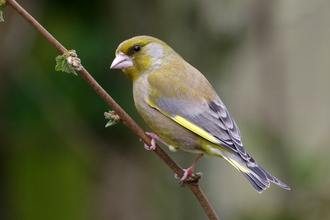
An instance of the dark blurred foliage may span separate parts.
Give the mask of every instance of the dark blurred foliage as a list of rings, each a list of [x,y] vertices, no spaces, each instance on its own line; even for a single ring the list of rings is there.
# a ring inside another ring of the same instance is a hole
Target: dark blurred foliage
[[[330,51],[329,2],[295,2],[201,0],[187,1],[134,0],[104,1],[25,0],[18,2],[50,32],[66,49],[75,49],[85,68],[134,120],[146,130],[150,130],[137,113],[133,102],[131,81],[119,70],[109,70],[117,46],[124,40],[137,35],[150,35],[165,41],[190,63],[206,75],[234,117],[241,130],[243,141],[249,153],[257,160],[259,164],[291,187],[292,191],[285,191],[274,185],[261,195],[255,192],[242,175],[224,161],[217,158],[203,158],[195,169],[204,173],[201,186],[221,219],[279,219],[283,220],[310,219],[330,219],[329,160],[329,117],[330,103],[328,95],[330,91],[329,66]],[[1,219],[160,219],[208,219],[188,187],[179,187],[173,173],[154,153],[145,151],[137,136],[121,123],[106,129],[103,112],[111,110],[81,77],[55,71],[55,57],[60,54],[34,28],[8,6],[4,11],[5,23],[0,23],[0,176],[0,211]],[[173,153],[164,148],[182,167],[189,167],[196,156],[186,152]]]

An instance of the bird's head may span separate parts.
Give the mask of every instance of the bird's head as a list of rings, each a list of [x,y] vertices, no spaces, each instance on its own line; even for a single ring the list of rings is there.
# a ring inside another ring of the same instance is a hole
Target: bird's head
[[[131,78],[133,82],[137,80],[144,74],[148,74],[157,70],[163,66],[166,62],[167,58],[173,51],[167,44],[162,41],[152,37],[148,36],[138,36],[127,40],[121,43],[118,47],[116,51],[116,57],[113,61],[110,67],[112,69],[123,69],[124,73],[130,78]]]

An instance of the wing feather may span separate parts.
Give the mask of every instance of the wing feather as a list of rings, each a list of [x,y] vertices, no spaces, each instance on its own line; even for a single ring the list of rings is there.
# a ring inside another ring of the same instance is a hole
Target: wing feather
[[[218,96],[216,100],[208,100],[204,99],[201,103],[196,97],[196,100],[186,100],[182,100],[175,98],[168,98],[160,95],[158,96],[163,98],[154,98],[150,97],[147,101],[150,106],[157,109],[165,115],[190,130],[204,138],[226,149],[233,153],[237,153],[244,159],[250,162],[250,157],[246,152],[241,141],[240,132],[234,120]],[[195,127],[201,128],[200,133]],[[210,134],[213,138],[209,137],[206,133]],[[153,93],[159,94],[159,91]],[[215,138],[220,141],[215,141]],[[187,121],[184,124],[183,121]]]

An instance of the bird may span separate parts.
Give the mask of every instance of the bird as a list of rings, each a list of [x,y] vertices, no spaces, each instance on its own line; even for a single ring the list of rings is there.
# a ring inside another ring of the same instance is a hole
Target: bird
[[[259,194],[270,186],[270,181],[287,190],[291,190],[288,186],[270,174],[258,165],[254,159],[246,152],[241,140],[241,134],[233,118],[209,82],[202,73],[187,62],[166,43],[154,37],[142,35],[131,38],[120,43],[115,53],[115,57],[109,69],[121,69],[133,81],[133,96],[136,109],[154,133],[147,133],[152,139],[151,146],[144,144],[146,149],[155,150],[157,139],[168,146],[171,151],[182,150],[193,153],[197,153],[197,157],[192,166],[184,170],[184,174],[180,180],[180,185],[184,185],[187,178],[193,175],[194,168],[197,162],[203,155],[214,156],[223,158],[243,174]]]

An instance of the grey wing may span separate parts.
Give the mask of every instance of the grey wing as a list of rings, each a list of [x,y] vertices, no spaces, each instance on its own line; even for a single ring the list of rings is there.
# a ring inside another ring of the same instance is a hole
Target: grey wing
[[[239,154],[246,161],[254,163],[255,161],[246,152],[241,141],[241,137],[240,132],[234,120],[228,111],[225,106],[219,98],[215,101],[209,100],[205,100],[201,103],[175,99],[161,98],[157,100],[157,107],[170,114],[173,116],[178,115],[186,119],[196,125],[202,128],[221,141],[220,146],[231,152]]]

